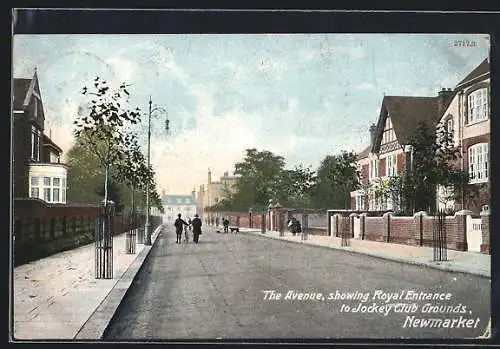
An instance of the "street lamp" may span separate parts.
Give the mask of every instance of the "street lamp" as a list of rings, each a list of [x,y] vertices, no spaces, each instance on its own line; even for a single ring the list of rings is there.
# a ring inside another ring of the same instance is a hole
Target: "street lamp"
[[[151,118],[153,113],[158,111],[164,113],[166,116],[165,129],[168,134],[169,127],[168,113],[166,109],[160,106],[152,107],[152,100],[150,95],[149,105],[148,122],[148,131],[147,154],[147,159],[148,169],[150,166],[150,150],[151,128]],[[149,180],[146,184],[146,213],[145,232],[146,238],[145,245],[152,245],[150,225],[149,217],[150,215],[150,205],[149,201],[150,199],[149,184]]]

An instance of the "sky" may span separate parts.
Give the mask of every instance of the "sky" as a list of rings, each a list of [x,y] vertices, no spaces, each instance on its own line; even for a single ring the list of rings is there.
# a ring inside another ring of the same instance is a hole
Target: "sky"
[[[36,67],[45,111],[46,133],[67,153],[73,144],[72,123],[82,102],[81,88],[99,76],[116,86],[123,82],[130,84],[130,105],[139,107],[144,113],[141,124],[135,127],[145,154],[147,150],[147,110],[150,96],[158,111],[152,116],[151,162],[155,170],[158,187],[168,194],[187,194],[207,181],[208,167],[212,172],[212,179],[216,180],[227,171],[232,175],[235,164],[243,159],[247,148],[270,151],[285,158],[287,168],[300,164],[316,169],[325,156],[337,154],[342,150],[361,151],[369,145],[369,126],[378,120],[383,95],[416,96],[436,96],[440,88],[452,88],[489,55],[489,40],[485,34],[319,34],[131,35],[15,35],[13,41],[13,78],[31,78]],[[167,110],[171,131],[167,134],[164,129],[165,115],[161,110]],[[470,40],[475,46],[454,46],[455,40]]]

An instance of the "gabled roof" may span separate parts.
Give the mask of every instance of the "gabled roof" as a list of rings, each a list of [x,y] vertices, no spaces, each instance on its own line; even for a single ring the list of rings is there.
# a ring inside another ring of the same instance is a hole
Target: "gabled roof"
[[[357,154],[357,160],[361,160],[362,159],[367,158],[371,150],[371,146],[369,146]]]
[[[457,88],[460,86],[472,81],[480,76],[490,72],[490,65],[488,61],[488,59],[485,59],[461,81],[457,84]]]
[[[164,195],[162,199],[162,202],[167,205],[192,205],[196,204],[195,199],[193,196],[189,195]]]
[[[377,153],[382,139],[382,135],[385,125],[386,115],[385,111],[387,111],[392,123],[396,137],[400,145],[408,144],[408,143],[421,122],[430,125],[434,127],[439,119],[438,106],[437,97],[422,97],[400,96],[385,96],[383,99],[376,132],[376,137],[371,151]]]
[[[24,101],[25,101],[31,82],[32,79],[19,78],[15,78],[13,82],[13,96],[14,94],[13,109],[16,110],[23,110]]]

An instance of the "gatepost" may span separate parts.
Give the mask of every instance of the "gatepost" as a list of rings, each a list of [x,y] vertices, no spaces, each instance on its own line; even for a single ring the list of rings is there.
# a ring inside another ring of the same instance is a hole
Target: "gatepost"
[[[386,242],[390,242],[391,234],[391,220],[392,212],[387,212],[383,214],[385,228],[386,234]]]
[[[490,227],[491,217],[490,212],[489,210],[485,210],[480,213],[481,219],[482,238],[482,242],[480,248],[481,253],[491,254],[490,239]]]

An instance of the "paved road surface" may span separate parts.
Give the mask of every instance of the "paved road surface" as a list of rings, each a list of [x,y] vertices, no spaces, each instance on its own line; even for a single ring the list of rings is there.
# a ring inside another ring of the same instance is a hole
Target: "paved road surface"
[[[242,234],[217,234],[208,226],[200,237],[200,243],[176,244],[174,230],[168,229],[161,233],[151,253],[108,328],[105,339],[114,340],[139,339],[194,339],[333,338],[469,338],[481,335],[488,324],[490,304],[490,283],[488,279],[398,263],[357,254],[352,254],[341,251],[289,243]],[[330,294],[358,291],[369,294],[369,300],[361,305],[384,304],[384,300],[373,300],[374,295],[415,291],[452,293],[449,301],[402,301],[418,304],[418,311],[412,314],[391,312],[387,317],[382,314],[340,312],[342,303],[355,308],[360,301],[328,300]],[[465,321],[458,322],[460,315],[470,320],[469,324],[475,325],[479,316],[478,328],[409,328],[410,317],[421,318],[458,319],[452,325],[467,325]],[[425,303],[468,307],[465,314],[421,314]],[[325,300],[283,300],[289,290],[300,292],[322,292]],[[264,300],[263,290],[274,290],[282,295],[281,300]]]

